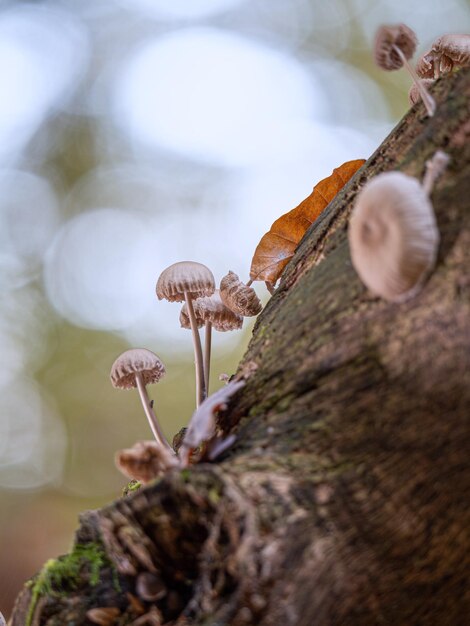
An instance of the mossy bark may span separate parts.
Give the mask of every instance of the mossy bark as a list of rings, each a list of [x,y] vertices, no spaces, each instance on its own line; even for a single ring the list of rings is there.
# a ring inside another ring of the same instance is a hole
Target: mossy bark
[[[99,587],[90,585],[90,568],[84,564],[79,582],[49,587],[31,613],[31,586],[18,599],[12,625],[23,626],[29,610],[36,625],[91,624],[85,614],[91,607],[118,607],[121,615],[109,624],[156,623],[207,625],[320,626],[397,624],[434,626],[465,625],[470,614],[468,583],[470,522],[467,420],[470,414],[470,73],[467,69],[437,83],[433,91],[439,105],[435,117],[427,118],[422,104],[412,109],[307,233],[282,278],[281,285],[257,321],[252,340],[238,373],[249,373],[246,384],[219,422],[224,431],[237,433],[237,442],[219,463],[174,472],[102,510],[83,515],[77,537],[78,544],[98,543],[108,558]],[[432,193],[441,239],[437,266],[421,293],[404,304],[391,304],[371,295],[360,282],[351,264],[347,239],[347,225],[354,197],[364,182],[380,172],[397,169],[421,179],[425,163],[437,148],[445,149],[452,161]],[[137,583],[146,571],[164,583],[164,594],[152,603],[143,599]],[[158,617],[149,617],[152,604],[158,607]]]

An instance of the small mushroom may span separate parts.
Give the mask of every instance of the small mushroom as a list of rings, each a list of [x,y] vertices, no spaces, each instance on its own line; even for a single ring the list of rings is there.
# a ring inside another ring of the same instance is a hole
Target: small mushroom
[[[227,275],[222,278],[220,285],[220,296],[222,301],[229,309],[238,314],[247,317],[254,316],[260,313],[262,306],[260,301],[255,291],[251,286],[244,284],[234,272],[229,271]]]
[[[245,385],[244,380],[239,380],[230,382],[207,398],[193,414],[189,423],[179,450],[180,465],[185,468],[189,463],[192,452],[197,448],[205,441],[210,441],[213,437],[215,433],[216,423],[216,417],[219,411],[225,410],[231,397]]]
[[[466,67],[470,65],[470,35],[461,35],[453,34],[440,36],[435,40],[431,48],[431,52],[439,59],[439,66],[444,58],[445,70],[448,71],[462,67]]]
[[[193,303],[195,320],[198,328],[205,326],[204,378],[206,382],[206,393],[209,388],[210,363],[212,328],[218,331],[223,332],[240,329],[243,323],[243,317],[226,307],[222,300],[218,289],[209,297],[200,298]],[[186,303],[182,308],[180,315],[180,323],[182,327],[187,329],[191,328],[190,322],[189,311]]]
[[[129,478],[137,480],[145,484],[164,474],[164,473],[178,464],[178,457],[154,441],[139,441],[131,448],[121,450],[116,453],[115,459],[116,465],[121,472]]]
[[[192,332],[195,357],[196,377],[196,401],[197,407],[203,401],[207,394],[207,387],[204,377],[204,368],[201,344],[193,308],[193,301],[199,298],[213,295],[215,288],[215,282],[213,274],[205,265],[195,262],[178,262],[165,269],[157,280],[156,293],[159,300],[165,299],[171,302],[180,302],[185,301]]]
[[[376,64],[383,69],[389,71],[397,70],[403,66],[407,69],[420,94],[429,116],[434,114],[436,106],[435,102],[421,82],[415,71],[409,62],[415,51],[417,43],[417,39],[415,33],[408,27],[404,24],[398,24],[393,26],[381,26],[377,32],[375,42],[374,53]]]
[[[453,63],[451,59],[444,54],[439,54],[432,50],[429,50],[420,57],[416,65],[416,74],[422,79],[433,79],[433,81],[442,76],[452,71],[453,67]]]
[[[158,356],[149,350],[141,348],[128,350],[121,354],[115,361],[112,366],[110,376],[112,384],[115,388],[124,389],[138,388],[141,401],[152,431],[157,441],[165,448],[171,449],[162,431],[154,412],[146,390],[146,385],[156,383],[165,375],[165,368]]]
[[[432,185],[447,163],[446,155],[439,150],[427,165],[427,170],[423,186],[414,178],[399,172],[391,172],[378,175],[365,186],[358,196],[352,214],[348,231],[352,263],[364,284],[374,293],[389,301],[396,302],[403,301],[415,295],[421,288],[436,259],[439,242],[439,234],[432,205],[428,196]]]

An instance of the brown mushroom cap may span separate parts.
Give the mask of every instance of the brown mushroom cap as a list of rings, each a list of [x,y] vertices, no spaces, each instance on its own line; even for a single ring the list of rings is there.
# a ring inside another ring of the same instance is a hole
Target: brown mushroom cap
[[[464,67],[470,65],[470,34],[448,34],[440,37],[435,40],[432,46],[432,50],[438,54],[447,56],[454,67]]]
[[[402,301],[415,294],[435,262],[439,240],[439,235],[432,206],[427,195],[417,180],[398,172],[391,172],[378,175],[365,186],[357,198],[352,214],[348,232],[352,262],[362,281],[374,293],[390,301]]]
[[[195,299],[213,294],[215,289],[215,281],[212,272],[204,265],[200,263],[188,261],[182,261],[174,264],[165,269],[161,274],[157,282],[156,289],[156,293],[159,300],[165,299],[171,302],[181,302],[185,300],[185,292],[188,293]]]
[[[222,278],[220,285],[220,297],[225,306],[237,314],[248,317],[257,315],[261,311],[262,307],[261,303],[254,289],[244,284],[234,272],[229,271],[227,275]]]
[[[161,475],[178,464],[177,456],[171,454],[156,441],[139,441],[131,448],[118,451],[115,456],[115,462],[117,467],[123,474],[129,478],[137,480],[143,483],[147,483]]]
[[[390,71],[399,69],[403,66],[403,62],[400,56],[394,48],[394,46],[398,47],[402,52],[406,59],[410,59],[413,55],[415,51],[417,43],[417,39],[414,31],[404,24],[399,24],[391,26],[381,26],[376,33],[374,48],[374,58],[377,65],[383,69]]]
[[[137,348],[128,350],[121,354],[115,361],[112,366],[110,375],[111,381],[114,387],[122,389],[131,389],[137,386],[135,374],[140,371],[145,385],[158,382],[165,375],[165,369],[164,365],[157,355],[149,350],[142,348]]]
[[[210,322],[215,330],[222,332],[239,329],[243,326],[243,317],[232,311],[225,306],[222,301],[218,289],[209,297],[199,298],[193,302],[194,311],[198,327],[202,327],[206,322]],[[190,322],[186,304],[182,308],[180,315],[180,323],[183,328],[190,329]]]
[[[443,52],[439,52],[433,49],[431,49],[422,55],[418,60],[416,64],[416,72],[419,77],[425,79],[435,79],[452,71],[454,64],[453,60]]]

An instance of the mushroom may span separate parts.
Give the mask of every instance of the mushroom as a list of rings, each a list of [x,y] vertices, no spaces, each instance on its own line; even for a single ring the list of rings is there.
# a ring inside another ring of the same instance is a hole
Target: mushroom
[[[415,83],[413,83],[408,93],[408,97],[410,105],[414,105],[421,100],[421,95]],[[426,88],[433,84],[435,80],[431,78],[422,78],[421,82]]]
[[[423,55],[419,60],[416,67],[416,71],[419,76],[426,78],[437,78],[450,72],[454,69],[462,67],[470,66],[470,35],[466,34],[447,34],[436,39],[432,45],[431,49]]]
[[[195,357],[196,379],[196,405],[199,406],[206,396],[207,387],[204,377],[204,369],[201,344],[193,308],[193,300],[212,295],[215,289],[215,282],[213,274],[205,265],[195,262],[186,261],[173,264],[164,270],[157,281],[156,293],[159,300],[165,299],[171,302],[181,302],[185,300],[192,333]]]
[[[416,74],[422,79],[431,79],[435,80],[441,76],[446,74],[452,71],[453,63],[450,58],[443,54],[438,54],[430,49],[420,57],[416,65]]]
[[[156,383],[165,375],[165,369],[164,365],[157,355],[149,350],[142,348],[137,348],[128,350],[121,354],[114,362],[111,369],[110,378],[114,388],[125,389],[137,388],[146,415],[151,429],[158,443],[165,448],[171,449],[162,431],[147,394],[146,385]]]
[[[222,300],[218,289],[209,297],[200,298],[193,303],[195,320],[196,324],[198,328],[205,326],[204,378],[206,382],[206,392],[208,392],[209,386],[211,345],[212,329],[222,332],[239,329],[243,326],[243,317],[226,307]],[[191,328],[191,320],[189,314],[189,309],[185,303],[182,308],[180,315],[180,323],[182,327],[187,329]]]
[[[415,33],[408,27],[404,24],[399,24],[392,26],[381,26],[378,30],[376,36],[374,50],[375,61],[378,66],[385,70],[390,71],[396,70],[404,66],[408,71],[420,94],[429,116],[433,116],[436,106],[435,101],[430,95],[425,87],[421,82],[415,71],[408,60],[413,56],[417,43],[417,39]]]
[[[348,233],[352,263],[364,284],[374,293],[391,302],[401,302],[415,295],[421,288],[436,259],[439,241],[439,234],[432,205],[428,196],[437,177],[443,170],[447,162],[447,157],[439,150],[427,165],[427,171],[422,185],[414,178],[399,172],[392,172],[380,174],[367,183],[356,199],[350,222]]]
[[[261,311],[262,307],[261,303],[255,291],[250,285],[244,284],[234,272],[229,271],[227,275],[222,278],[220,285],[220,297],[225,306],[237,314],[248,317],[257,315]]]
[[[137,480],[143,484],[150,482],[178,464],[178,460],[175,454],[155,441],[139,441],[131,448],[121,450],[116,453],[115,459],[116,465],[121,472],[126,476],[131,479]]]

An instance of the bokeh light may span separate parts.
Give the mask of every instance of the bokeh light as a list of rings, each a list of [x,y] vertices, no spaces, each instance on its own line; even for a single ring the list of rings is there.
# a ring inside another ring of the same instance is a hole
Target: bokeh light
[[[226,11],[235,7],[247,0],[172,0],[169,2],[166,0],[118,0],[120,4],[132,10],[141,12],[147,16],[163,19],[198,19],[211,16]]]
[[[326,106],[321,86],[306,74],[299,63],[278,51],[230,33],[207,28],[193,28],[179,31],[149,42],[135,53],[124,69],[116,90],[116,107],[118,120],[128,132],[142,142],[171,150],[191,158],[228,166],[242,166],[256,163],[274,153],[282,151],[283,123],[318,115]]]
[[[85,70],[88,57],[88,43],[84,29],[79,21],[67,13],[45,7],[35,7],[31,5],[22,5],[13,9],[4,11],[0,16],[0,69],[1,85],[3,96],[0,100],[0,161],[10,163],[38,128],[46,113],[68,96],[77,88],[80,78]]]

